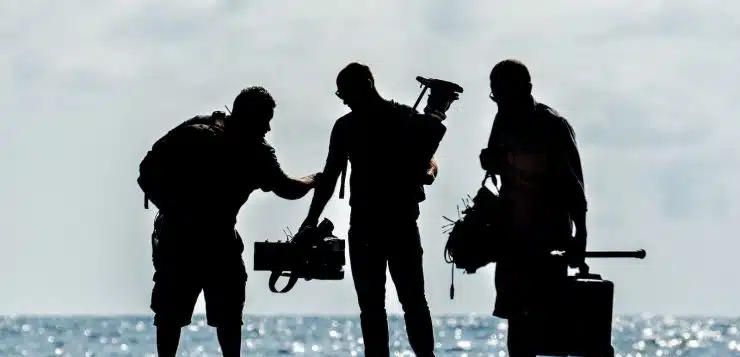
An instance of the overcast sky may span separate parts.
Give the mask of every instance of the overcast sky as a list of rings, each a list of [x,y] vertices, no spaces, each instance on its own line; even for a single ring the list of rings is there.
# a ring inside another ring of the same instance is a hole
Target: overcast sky
[[[531,1],[454,1],[390,0],[317,1],[247,1],[188,0],[176,1],[24,1],[0,1],[0,272],[0,313],[147,313],[151,287],[150,234],[154,210],[146,211],[136,180],[139,161],[159,136],[186,118],[224,108],[243,87],[262,84],[272,92],[279,106],[269,138],[288,174],[303,175],[322,169],[332,124],[346,110],[334,95],[336,74],[347,62],[362,61],[373,69],[381,94],[412,105],[418,93],[417,75],[442,78],[463,84],[465,92],[449,113],[448,133],[439,151],[440,177],[429,191],[420,221],[424,245],[428,295],[433,313],[490,313],[493,299],[492,268],[458,279],[456,300],[449,301],[449,266],[443,263],[442,215],[453,215],[462,195],[475,191],[481,177],[477,155],[485,143],[496,107],[488,98],[487,74],[497,61],[510,57],[520,59],[531,67],[536,97],[560,111],[574,125],[582,154],[589,201],[590,249],[647,249],[646,261],[593,261],[593,268],[617,284],[615,307],[617,313],[740,314],[740,290],[734,260],[740,247],[737,237],[740,209],[737,106],[740,52],[735,44],[740,33],[740,3],[729,1],[644,0],[602,1],[551,0]],[[291,293],[277,296],[267,290],[267,273],[250,272],[253,240],[281,239],[284,226],[296,227],[304,216],[311,198],[289,202],[264,193],[256,193],[240,212],[238,227],[246,240],[249,271],[246,313],[356,313],[358,309],[350,275],[342,282],[301,281]],[[348,201],[333,200],[326,211],[343,237],[347,234]],[[389,288],[390,311],[400,312],[394,289]]]

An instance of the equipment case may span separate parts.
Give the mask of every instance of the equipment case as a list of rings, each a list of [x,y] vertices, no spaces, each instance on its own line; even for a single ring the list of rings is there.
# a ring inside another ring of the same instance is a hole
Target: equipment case
[[[602,279],[600,275],[590,273],[587,266],[583,266],[576,275],[570,276],[564,281],[560,288],[555,290],[552,297],[544,296],[547,308],[531,313],[529,317],[533,331],[531,342],[537,355],[558,356],[614,357],[614,352],[611,341],[613,314],[614,285],[611,281]]]

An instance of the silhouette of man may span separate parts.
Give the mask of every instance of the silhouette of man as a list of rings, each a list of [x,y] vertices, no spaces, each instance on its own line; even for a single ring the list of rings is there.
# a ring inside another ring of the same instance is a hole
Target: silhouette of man
[[[530,74],[526,66],[517,60],[507,59],[495,65],[490,74],[491,98],[498,106],[487,148],[482,151],[480,158],[482,168],[491,174],[498,174],[501,179],[500,195],[503,205],[508,240],[505,248],[507,252],[496,266],[495,284],[497,293],[493,315],[509,320],[508,349],[512,357],[535,357],[533,347],[536,337],[530,329],[531,321],[527,318],[547,307],[542,304],[552,289],[567,276],[567,262],[547,258],[551,250],[567,250],[573,266],[582,263],[586,244],[586,201],[581,163],[573,129],[568,121],[547,105],[538,102],[533,98]],[[575,238],[571,231],[575,224]]]
[[[321,181],[317,184],[309,211],[301,227],[315,226],[327,203],[333,194],[339,177],[348,160],[352,166],[350,178],[350,196],[351,216],[348,237],[350,264],[358,300],[366,357],[389,357],[388,325],[385,305],[386,268],[390,271],[404,314],[409,342],[416,355],[422,357],[433,356],[434,344],[433,327],[425,293],[422,257],[423,252],[418,229],[419,203],[425,199],[423,185],[432,183],[437,173],[437,167],[432,158],[433,153],[422,154],[415,151],[414,141],[430,140],[438,145],[442,137],[425,134],[444,131],[439,117],[419,114],[410,107],[383,98],[376,90],[372,73],[365,64],[351,63],[338,73],[336,94],[352,111],[336,121],[331,134],[328,153]],[[406,129],[411,127],[421,129],[412,133]]]
[[[313,186],[315,174],[294,180],[285,174],[277,160],[274,150],[265,139],[274,113],[275,101],[263,87],[250,87],[241,91],[234,101],[232,114],[228,116],[222,112],[215,112],[211,115],[194,117],[172,130],[155,144],[140,165],[139,183],[148,198],[159,209],[152,238],[153,260],[155,271],[151,302],[157,334],[158,356],[174,357],[177,353],[181,328],[190,324],[194,306],[199,295],[203,291],[206,303],[207,323],[215,328],[224,357],[240,357],[241,341],[241,330],[247,275],[242,256],[244,245],[235,228],[237,213],[255,189],[273,193],[284,199],[294,200],[305,196]]]

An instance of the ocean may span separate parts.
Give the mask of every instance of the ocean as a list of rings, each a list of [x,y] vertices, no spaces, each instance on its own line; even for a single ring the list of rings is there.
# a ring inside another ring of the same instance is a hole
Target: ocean
[[[0,318],[0,357],[22,356],[39,357],[69,356],[73,357],[156,356],[154,332],[151,316],[99,317],[33,317],[16,316]],[[671,356],[694,357],[713,357],[740,356],[740,318],[698,318],[663,316],[617,316],[614,321],[613,342],[619,357]],[[310,356],[347,357],[362,356],[362,340],[358,317],[247,316],[244,323],[242,356]],[[438,357],[475,357],[480,356],[507,357],[505,344],[506,322],[492,317],[471,315],[467,316],[441,316],[435,318]],[[206,325],[204,316],[195,316],[191,325],[183,329],[179,356],[220,356],[214,330]],[[413,356],[407,342],[402,317],[393,316],[390,323],[391,349],[394,356]]]

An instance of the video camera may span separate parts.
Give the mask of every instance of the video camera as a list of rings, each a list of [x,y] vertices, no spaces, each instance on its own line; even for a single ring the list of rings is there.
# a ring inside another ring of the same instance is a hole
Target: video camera
[[[345,252],[345,240],[333,235],[334,225],[330,220],[325,218],[317,227],[305,227],[293,236],[288,235],[286,241],[268,242],[254,242],[254,271],[271,271],[269,283],[270,291],[274,293],[285,293],[291,290],[299,279],[310,280],[344,280]],[[282,290],[277,290],[275,286],[280,276],[289,277],[288,282]]]

